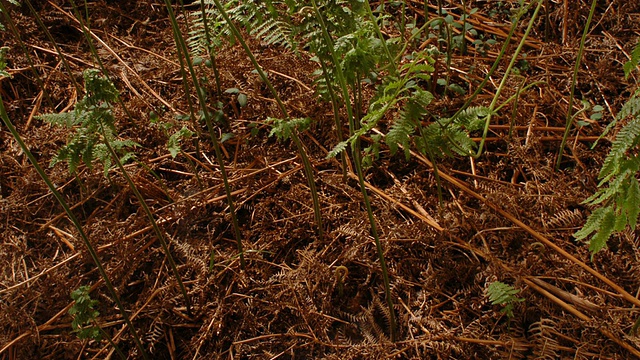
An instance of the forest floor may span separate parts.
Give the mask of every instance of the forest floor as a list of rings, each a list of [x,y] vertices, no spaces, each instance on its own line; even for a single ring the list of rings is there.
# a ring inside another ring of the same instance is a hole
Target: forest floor
[[[89,1],[87,5],[97,49],[131,117],[118,104],[114,108],[120,138],[137,141],[136,160],[125,166],[167,238],[192,304],[190,313],[150,224],[121,173],[115,166],[105,178],[102,166],[80,166],[74,176],[63,163],[47,166],[72,132],[45,122],[33,116],[71,110],[83,95],[76,90],[59,57],[27,6],[9,6],[9,13],[45,85],[44,93],[8,24],[0,39],[9,49],[7,70],[13,78],[2,78],[0,92],[11,121],[84,226],[152,359],[361,359],[630,358],[640,353],[640,339],[629,334],[639,315],[637,309],[603,278],[636,295],[640,289],[640,239],[634,230],[614,235],[607,248],[592,257],[586,244],[573,238],[593,209],[581,203],[597,190],[599,170],[619,125],[591,148],[638,85],[634,74],[626,81],[622,68],[640,33],[640,1],[599,1],[587,39],[575,97],[604,107],[602,120],[590,120],[588,112],[577,118],[583,126],[572,128],[559,171],[555,167],[569,103],[571,78],[590,1],[550,1],[534,25],[517,64],[520,76],[510,76],[500,101],[515,94],[522,84],[540,83],[521,92],[515,108],[510,104],[493,117],[484,153],[477,159],[458,157],[436,160],[444,199],[440,205],[433,164],[420,155],[391,154],[385,145],[365,175],[389,273],[398,329],[395,341],[391,340],[381,269],[357,177],[343,179],[340,160],[325,158],[336,144],[331,104],[320,100],[313,89],[316,65],[304,51],[297,53],[253,39],[248,43],[293,116],[313,118],[311,127],[299,136],[307,148],[315,173],[324,224],[324,238],[318,238],[309,188],[295,144],[270,137],[266,118],[279,116],[278,109],[240,46],[222,45],[216,55],[223,90],[235,88],[247,96],[247,107],[240,107],[235,92],[218,94],[226,117],[216,131],[235,135],[222,144],[225,164],[234,193],[247,265],[241,269],[222,182],[210,140],[201,136],[197,155],[194,141],[182,141],[183,152],[172,158],[167,149],[168,132],[149,121],[154,110],[162,122],[208,134],[204,123],[199,130],[181,115],[189,113],[187,96],[197,104],[197,96],[185,93],[167,11],[161,1]],[[4,124],[0,128],[0,350],[1,359],[82,359],[119,357],[108,341],[80,340],[71,328],[71,292],[83,285],[92,286],[91,298],[98,300],[98,323],[129,358],[141,357],[79,234]],[[482,55],[469,43],[468,52],[453,51],[450,77],[466,94],[445,93],[437,86],[429,112],[451,116],[490,69],[510,25],[508,14],[518,1],[467,1],[479,10],[468,18],[476,30],[498,41]],[[32,1],[81,85],[83,71],[96,65],[69,3],[60,0]],[[473,105],[488,105],[532,14],[524,15],[507,56]],[[511,318],[487,297],[487,287],[497,280],[519,289]],[[424,24],[423,3],[407,1],[407,17]],[[459,17],[461,2],[445,1],[445,8]],[[387,5],[392,19],[400,14],[400,6]],[[380,122],[383,133],[391,126],[392,116]],[[382,32],[399,35],[393,21]],[[364,83],[364,92],[373,97],[373,87]],[[200,67],[201,74],[212,78],[210,69]],[[198,11],[197,1],[186,11]]]

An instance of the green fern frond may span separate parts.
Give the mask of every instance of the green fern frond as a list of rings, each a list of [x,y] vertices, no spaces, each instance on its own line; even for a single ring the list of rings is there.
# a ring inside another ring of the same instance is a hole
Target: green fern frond
[[[470,138],[468,133],[462,129],[454,127],[451,127],[446,129],[444,133],[448,140],[446,143],[447,146],[442,150],[449,156],[453,156],[454,153],[460,156],[468,156],[477,146],[475,142]]]
[[[520,291],[512,286],[498,281],[497,281],[490,284],[487,289],[486,293],[490,300],[493,305],[501,305],[505,307],[501,310],[509,318],[513,318],[513,308],[516,303],[524,301],[524,299],[516,296]]]
[[[392,154],[395,154],[400,146],[403,147],[406,159],[408,160],[410,156],[411,144],[411,136],[413,135],[421,120],[427,113],[426,107],[430,104],[434,97],[430,92],[417,88],[412,94],[411,98],[406,101],[404,108],[400,113],[398,118],[394,123],[386,136],[385,141],[388,145]]]
[[[621,205],[622,210],[627,214],[627,221],[631,229],[635,229],[637,224],[638,218],[640,214],[640,185],[637,180],[634,178],[630,180],[630,185],[628,186],[626,196],[623,197],[624,201]]]
[[[608,206],[606,207],[602,207],[594,210],[588,218],[584,226],[578,231],[573,234],[576,240],[581,240],[585,238],[591,234],[599,229],[602,222],[607,213],[613,213],[613,206]]]
[[[285,9],[289,9],[287,5],[281,2],[265,1],[249,1],[231,0],[224,3],[225,10],[233,22],[242,26],[248,33],[261,41],[267,46],[274,45],[282,46],[286,48],[296,48],[293,33],[294,28]],[[226,39],[233,44],[234,40],[225,20],[217,10],[212,0],[204,0],[207,7],[205,11],[210,31],[209,37],[214,44],[210,46],[217,47],[222,44],[222,39]],[[197,10],[190,13],[190,17],[193,25],[187,42],[193,54],[198,55],[207,51],[205,28],[201,10]]]
[[[639,38],[638,42],[632,52],[630,60],[623,65],[623,69],[625,74],[625,78],[629,78],[628,77],[633,70],[637,67],[640,62],[640,40]]]
[[[182,128],[170,136],[167,143],[167,147],[173,159],[180,153],[181,149],[180,143],[182,139],[189,139],[194,133],[184,126]]]
[[[635,173],[635,172],[630,169],[627,169],[621,173],[616,175],[616,176],[613,180],[609,182],[609,186],[607,188],[601,189],[592,196],[587,199],[584,203],[591,205],[597,205],[605,201],[610,199],[624,191],[624,186],[628,183],[627,179]]]
[[[55,113],[39,115],[37,118],[46,122],[52,124],[59,126],[63,126],[67,128],[71,128],[79,123],[81,119],[72,112],[67,112],[65,113]]]
[[[399,117],[394,123],[386,136],[385,141],[389,147],[392,154],[395,154],[400,146],[404,147],[405,156],[408,161],[410,154],[410,137],[414,132],[416,127],[415,120],[410,117],[404,112],[402,112]]]
[[[617,120],[621,120],[631,116],[632,117],[636,117],[640,116],[640,97],[634,96],[627,101],[623,106],[617,116]]]
[[[617,173],[619,172],[622,161],[626,158],[627,151],[637,146],[640,139],[640,116],[636,116],[626,125],[618,133],[613,143],[610,151],[605,160],[599,175],[599,178],[608,180]],[[635,101],[638,107],[639,106],[638,110],[640,110],[640,100]]]
[[[589,244],[589,249],[593,255],[594,254],[606,247],[606,243],[609,238],[613,233],[615,229],[616,225],[616,221],[617,217],[612,207],[606,207],[601,217],[600,223],[595,235],[590,239]]]
[[[7,61],[7,56],[9,48],[10,47],[3,46],[1,47],[0,48],[0,76],[10,78],[12,77],[10,73],[6,71]],[[1,23],[0,25],[0,30],[4,30]]]
[[[349,143],[348,141],[341,141],[332,149],[326,157],[328,159],[335,157],[339,154],[346,149]]]
[[[466,129],[471,132],[479,130],[483,128],[485,123],[485,118],[489,115],[490,111],[489,107],[479,106],[470,107],[461,112],[455,120],[455,122]]]
[[[105,177],[112,164],[110,154],[105,144],[106,141],[113,147],[116,153],[123,154],[123,160],[129,160],[134,156],[125,149],[139,145],[131,140],[116,140],[117,130],[115,126],[115,121],[110,104],[118,98],[118,91],[112,83],[97,70],[91,69],[84,72],[86,94],[76,105],[73,111],[59,114],[47,114],[36,117],[52,124],[69,128],[76,127],[76,131],[65,146],[60,149],[58,153],[51,161],[50,166],[53,166],[62,161],[67,162],[71,173],[76,172],[81,160],[91,170],[94,159],[103,163]]]
[[[272,124],[272,129],[269,135],[270,136],[276,135],[277,138],[282,141],[290,138],[293,131],[303,132],[310,126],[311,122],[311,118],[298,118],[287,120],[283,119],[269,118],[265,122]]]

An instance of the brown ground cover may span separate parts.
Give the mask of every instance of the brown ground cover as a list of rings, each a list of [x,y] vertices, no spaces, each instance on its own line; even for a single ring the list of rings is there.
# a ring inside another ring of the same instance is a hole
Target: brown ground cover
[[[312,117],[314,124],[300,136],[310,154],[320,195],[326,237],[317,237],[309,189],[294,144],[270,138],[265,119],[279,111],[239,46],[224,45],[216,55],[223,89],[236,88],[248,96],[248,106],[240,109],[233,93],[219,95],[227,120],[217,126],[220,133],[235,134],[223,144],[226,166],[235,196],[248,265],[241,271],[224,191],[210,141],[202,136],[200,157],[192,141],[183,143],[184,153],[172,159],[166,147],[167,134],[149,122],[149,111],[163,108],[161,121],[190,126],[192,122],[175,119],[174,113],[188,114],[188,106],[182,82],[169,20],[161,1],[88,1],[92,32],[105,43],[97,47],[132,117],[132,123],[119,105],[114,108],[121,138],[138,141],[137,160],[126,166],[166,235],[193,304],[190,314],[150,225],[119,170],[112,169],[107,180],[100,165],[90,169],[83,165],[74,177],[62,163],[46,171],[84,224],[148,351],[154,359],[348,359],[631,358],[640,352],[640,341],[629,333],[638,316],[635,304],[606,282],[605,278],[634,295],[640,288],[638,232],[619,233],[592,260],[585,244],[576,242],[571,235],[582,226],[591,209],[580,203],[597,190],[597,174],[610,146],[608,138],[589,148],[635,89],[635,77],[625,80],[622,68],[640,33],[640,2],[616,0],[599,3],[587,41],[575,96],[605,107],[604,118],[572,132],[560,171],[553,170],[566,118],[572,70],[590,1],[549,1],[527,42],[519,68],[527,83],[543,82],[521,93],[516,110],[503,110],[492,122],[485,153],[475,161],[460,157],[438,160],[445,202],[439,207],[436,180],[430,161],[414,154],[409,160],[382,147],[380,157],[365,174],[388,265],[398,325],[398,340],[391,342],[380,267],[357,179],[343,180],[339,161],[324,159],[335,143],[331,104],[320,101],[312,88],[316,66],[304,52],[299,54],[252,39],[249,44],[294,117]],[[79,340],[71,330],[70,292],[85,284],[94,287],[91,297],[99,301],[99,323],[130,359],[140,356],[73,225],[4,125],[0,127],[0,355],[4,359],[81,359],[117,357],[109,343]],[[46,124],[33,115],[72,109],[80,97],[53,48],[27,7],[10,6],[10,15],[47,89],[43,93],[10,29],[0,33],[3,45],[10,47],[8,69],[13,78],[2,78],[0,91],[9,116],[41,165],[46,166],[69,136],[69,130]],[[499,43],[485,54],[453,52],[452,82],[477,84],[493,63],[509,22],[499,11],[515,6],[515,1],[469,1],[480,10],[469,19],[479,32],[494,34]],[[95,64],[67,1],[32,1],[69,62],[77,82],[82,82],[81,72]],[[486,298],[486,288],[497,280],[521,289],[511,320]],[[437,88],[430,111],[446,116],[463,103],[466,95],[445,95]],[[488,105],[507,64],[507,59],[474,105]],[[422,23],[422,3],[409,0],[407,13]],[[515,94],[523,78],[513,76],[502,98]],[[341,291],[337,277],[344,266],[348,270]],[[458,2],[444,1],[451,12],[461,11]],[[527,16],[516,34],[515,46],[526,26]],[[507,134],[511,117],[515,127],[511,139]],[[384,33],[398,34],[392,25]]]

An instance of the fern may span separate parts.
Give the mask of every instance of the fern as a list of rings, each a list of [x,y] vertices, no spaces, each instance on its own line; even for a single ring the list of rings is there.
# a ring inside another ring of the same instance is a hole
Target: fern
[[[616,118],[616,120],[622,120],[628,117],[632,117],[630,121],[619,131],[605,160],[599,174],[599,190],[582,203],[590,205],[599,205],[602,206],[592,212],[582,229],[573,234],[577,240],[582,240],[594,233],[589,242],[589,249],[593,255],[606,247],[606,243],[612,234],[623,230],[628,226],[635,229],[640,211],[640,187],[636,175],[640,169],[640,157],[637,150],[640,139],[640,99],[635,96],[627,101]]]
[[[290,23],[290,19],[287,12],[282,10],[287,9],[292,13],[296,7],[290,8],[290,2],[258,1],[249,1],[231,0],[224,3],[227,13],[233,21],[245,28],[249,34],[260,40],[267,46],[274,45],[282,46],[286,48],[295,48],[296,44],[293,37],[293,27]],[[210,39],[214,42],[212,46],[216,47],[221,45],[221,39],[225,38],[233,42],[234,40],[224,19],[216,9],[211,0],[204,0],[208,7],[205,12],[209,23]],[[193,25],[188,42],[193,54],[201,54],[207,50],[205,29],[201,11],[192,11],[191,18]]]
[[[493,305],[502,305],[503,307],[501,311],[503,313],[510,319],[513,318],[513,309],[515,304],[519,302],[523,302],[525,300],[516,296],[520,291],[520,290],[514,288],[510,285],[497,281],[490,284],[487,289],[486,293],[490,300]]]
[[[89,294],[90,286],[82,286],[71,293],[71,297],[75,302],[68,312],[73,318],[72,324],[73,332],[77,334],[78,338],[83,339],[101,340],[101,332],[99,327],[94,325],[99,313],[99,312],[93,308],[98,304],[98,300],[92,300]]]
[[[104,174],[106,178],[113,162],[105,142],[108,142],[121,157],[121,162],[125,162],[134,158],[134,154],[127,149],[140,145],[130,140],[116,140],[116,134],[115,119],[111,110],[111,103],[117,99],[118,92],[114,85],[106,78],[100,75],[99,70],[91,69],[85,71],[84,75],[86,95],[76,105],[73,111],[65,113],[40,115],[37,118],[58,126],[69,128],[76,128],[76,132],[66,145],[62,147],[50,163],[51,168],[60,162],[67,162],[71,173],[75,173],[81,161],[91,169],[94,160],[98,160],[103,164]]]
[[[640,133],[640,117],[637,113],[633,113],[634,118],[624,127],[620,130],[613,143],[610,151],[605,160],[599,175],[599,178],[605,181],[609,181],[611,177],[618,173],[623,163],[627,158],[627,152],[632,148],[637,146]],[[633,98],[631,101],[640,106],[640,98]],[[622,119],[622,117],[618,117],[618,119]]]
[[[265,121],[272,124],[272,129],[269,135],[270,136],[276,135],[277,138],[282,141],[291,138],[292,133],[295,131],[302,132],[306,130],[309,126],[311,122],[311,118],[300,118],[292,119],[288,121],[283,119],[269,118]]]
[[[167,143],[167,147],[173,159],[180,153],[181,149],[180,143],[182,139],[189,139],[195,134],[184,125],[182,128],[170,136]]]
[[[633,50],[631,54],[631,59],[623,65],[623,69],[625,74],[625,78],[629,78],[628,77],[632,71],[632,70],[636,68],[640,62],[640,40],[639,38],[638,42]]]
[[[1,47],[0,48],[0,76],[8,78],[11,78],[11,74],[5,70],[7,65],[7,63],[6,59],[9,48],[5,46]]]

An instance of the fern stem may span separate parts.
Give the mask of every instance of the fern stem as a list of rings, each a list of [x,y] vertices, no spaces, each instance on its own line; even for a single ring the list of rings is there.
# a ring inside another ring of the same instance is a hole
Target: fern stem
[[[84,231],[82,226],[63,197],[49,178],[26,145],[8,117],[3,102],[1,94],[0,97],[0,117],[32,164],[34,168],[43,180],[51,192],[58,202],[63,208],[69,219],[75,226],[92,259],[96,266],[100,275],[104,281],[113,301],[116,303],[121,315],[131,334],[138,349],[145,360],[149,358],[135,329],[106,271],[103,266],[93,245]]]
[[[167,9],[173,29],[174,39],[178,48],[180,48],[185,60],[194,85],[210,136],[214,150],[215,156],[220,169],[221,178],[222,178],[230,214],[232,219],[232,225],[233,229],[240,261],[241,270],[245,268],[245,264],[244,253],[241,234],[236,214],[234,201],[225,166],[220,145],[215,134],[211,119],[211,115],[206,105],[206,100],[202,89],[199,84],[199,81],[191,60],[188,55],[189,53],[183,37],[182,36],[176,18],[169,0],[165,0],[165,5]]]
[[[209,56],[211,63],[212,68],[214,72],[214,79],[216,87],[216,95],[219,96],[222,94],[220,76],[215,57],[213,54],[212,49],[213,47],[210,35],[207,14],[206,16],[205,5],[204,0],[200,0],[201,10],[205,35],[205,39],[207,46],[207,52]]]
[[[519,21],[521,17],[525,14],[528,9],[530,5],[524,10],[526,11],[519,11],[514,19],[513,19],[509,34],[507,36],[501,49],[492,66],[486,76],[473,93],[465,102],[454,114],[450,119],[455,119],[464,111],[470,106],[475,99],[482,91],[490,79],[497,69],[504,56],[517,27]]]
[[[30,69],[35,78],[38,85],[41,89],[48,102],[49,106],[53,109],[55,106],[50,96],[40,75],[37,70],[34,62],[29,51],[28,50],[20,35],[20,33],[7,10],[2,1],[0,1],[0,11],[3,15],[7,24],[8,24],[11,31],[18,42],[20,46],[22,51],[26,58]],[[33,9],[30,5],[30,10]]]
[[[76,17],[79,23],[82,30],[84,36],[89,46],[90,51],[92,54],[104,76],[108,79],[113,83],[110,79],[109,74],[97,51],[92,39],[91,32],[89,28],[88,24],[83,21],[77,6],[74,0],[70,0]],[[130,111],[124,103],[121,97],[117,95],[116,100],[120,106],[121,106],[130,122],[134,127],[138,127],[137,126]],[[86,1],[84,0],[85,8],[87,12],[87,18],[88,16],[88,7]],[[71,72],[69,76],[73,76]]]
[[[534,24],[538,14],[543,4],[542,0],[537,0],[538,4],[530,20],[527,28],[505,72],[489,107],[489,112],[486,118],[482,138],[478,147],[478,151],[471,157],[478,158],[482,153],[485,141],[487,136],[492,115],[500,94],[506,83],[512,68],[514,66],[518,56],[522,49]]]
[[[381,243],[371,205],[370,199],[366,190],[366,186],[361,162],[360,147],[360,140],[358,137],[353,146],[353,156],[357,173],[358,179],[367,213],[370,225],[371,234],[374,238],[382,272],[386,303],[389,309],[390,340],[395,342],[396,338],[397,327],[395,317],[394,303],[391,295],[389,275],[384,255],[384,250]]]
[[[340,108],[339,103],[332,84],[330,78],[327,67],[323,59],[319,58],[319,62],[321,66],[324,78],[327,85],[327,89],[330,95],[332,105],[334,121],[336,127],[336,131],[337,141],[340,142],[344,140],[342,129],[342,125],[340,121],[339,110]],[[347,182],[347,173],[348,169],[347,166],[351,168],[350,164],[347,165],[347,155],[344,151],[340,153],[342,168],[343,182]]]
[[[597,0],[593,0],[591,6],[587,21],[584,27],[576,60],[573,71],[570,94],[565,125],[565,129],[559,150],[555,167],[557,171],[561,164],[565,145],[570,131],[573,120],[572,114],[577,77],[580,67],[586,39],[589,32],[590,24],[591,24],[597,3]]]
[[[38,25],[42,30],[54,48],[59,57],[62,62],[65,69],[67,71],[68,75],[78,94],[82,94],[82,88],[76,80],[70,65],[57,43],[42,21],[39,15],[35,9],[32,5],[30,0],[26,0],[25,2],[34,16],[35,19]],[[3,14],[5,11],[3,8]],[[43,89],[44,92],[44,86]]]
[[[175,277],[186,303],[187,312],[191,315],[191,303],[185,287],[179,273],[174,259],[170,251],[167,243],[162,232],[156,222],[153,215],[144,198],[122,164],[110,143],[107,139],[107,136],[102,122],[100,122],[100,129],[104,140],[103,142],[107,148],[114,162],[120,170],[122,174],[146,215],[151,224],[154,231],[168,260],[170,267]]]
[[[128,174],[107,138],[102,122],[100,122],[100,127],[103,137],[103,143],[107,148],[114,162],[121,171],[130,188],[138,200],[142,209],[150,222],[154,231],[160,242],[183,296],[184,295],[187,312],[191,315],[191,303],[173,257],[170,252],[166,241],[154,218],[152,213],[136,186]],[[97,51],[91,37],[90,30],[83,19],[74,0],[70,0],[75,14],[92,54],[105,77],[111,82],[109,78],[108,72]],[[119,95],[115,98],[129,117],[130,122],[135,125],[131,114]],[[85,8],[88,12],[88,8],[85,0]]]
[[[219,0],[213,0],[216,6],[236,38],[243,48],[246,54],[263,81],[267,86],[272,94],[282,114],[286,120],[291,120],[284,104],[262,68],[236,26],[230,18]],[[291,137],[296,146],[301,159],[312,197],[315,219],[319,237],[323,239],[323,228],[320,204],[314,179],[314,172],[303,145],[296,133],[297,132],[292,130]]]
[[[391,54],[386,43],[386,41],[377,23],[377,17],[375,17],[372,11],[368,0],[364,0],[366,9],[371,19],[371,22],[377,35],[381,42],[385,53],[391,66],[391,74],[397,77],[398,71],[397,67],[395,63],[395,58]],[[404,0],[403,2],[403,14],[402,18],[403,26],[404,28]],[[404,39],[404,29],[402,32],[402,36]],[[334,64],[339,66],[339,63]]]
[[[463,13],[462,17],[463,21],[463,26],[462,30],[460,47],[461,55],[466,55],[467,44],[466,43],[466,38],[465,36],[467,32],[467,0],[462,0],[463,6]]]
[[[189,54],[183,54],[181,47],[176,47],[177,55],[180,67],[180,71],[182,79],[182,82],[185,93],[185,97],[187,101],[188,106],[192,125],[196,134],[194,141],[195,148],[197,157],[200,158],[201,156],[199,141],[201,134],[200,127],[197,121],[197,116],[195,111],[195,107],[191,98],[190,93],[190,88],[189,84],[187,80],[187,72],[185,68],[185,59]],[[200,180],[198,174],[194,171],[199,182],[200,184]],[[174,37],[180,36],[175,33],[175,29],[173,29],[174,33]]]
[[[391,295],[389,277],[383,250],[378,234],[375,220],[366,188],[361,161],[360,146],[360,140],[357,136],[355,141],[352,145],[353,155],[355,166],[360,187],[364,200],[371,229],[371,233],[374,238],[382,272],[386,301],[389,308],[390,319],[390,338],[395,342],[396,330],[395,312]],[[350,137],[356,132],[356,125],[351,104],[347,83],[330,36],[323,18],[317,5],[315,0],[311,0],[318,22],[322,30],[324,40],[331,54],[333,60],[333,64],[340,87],[348,116],[349,121]]]

